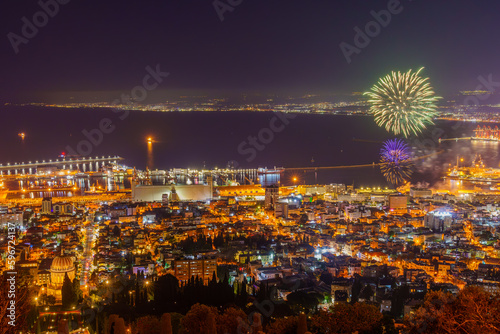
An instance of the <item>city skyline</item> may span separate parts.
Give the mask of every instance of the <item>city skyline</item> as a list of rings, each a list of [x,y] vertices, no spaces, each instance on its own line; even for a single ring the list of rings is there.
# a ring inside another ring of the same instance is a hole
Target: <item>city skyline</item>
[[[497,59],[500,3],[494,1],[362,0],[269,1],[257,0],[132,0],[128,1],[10,0],[0,14],[0,123],[0,334],[432,334],[436,333],[487,334],[500,332],[500,70]]]

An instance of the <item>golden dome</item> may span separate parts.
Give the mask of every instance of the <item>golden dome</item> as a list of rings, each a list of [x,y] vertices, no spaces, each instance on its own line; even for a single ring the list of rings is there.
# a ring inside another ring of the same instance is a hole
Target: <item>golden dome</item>
[[[51,265],[50,271],[53,272],[70,272],[75,270],[74,263],[72,259],[72,258],[64,256],[57,256],[59,257],[55,257]]]

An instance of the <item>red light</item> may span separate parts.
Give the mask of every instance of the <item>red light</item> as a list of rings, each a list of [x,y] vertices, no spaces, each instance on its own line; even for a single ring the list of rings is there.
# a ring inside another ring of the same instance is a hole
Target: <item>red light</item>
[[[62,152],[61,155],[64,156],[67,154],[64,152]]]

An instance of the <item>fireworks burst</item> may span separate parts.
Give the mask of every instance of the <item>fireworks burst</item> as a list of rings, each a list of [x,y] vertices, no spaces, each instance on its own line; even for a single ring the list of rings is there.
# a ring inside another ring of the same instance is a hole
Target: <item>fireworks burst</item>
[[[411,159],[409,147],[403,140],[397,139],[393,139],[385,142],[380,154],[380,166],[382,174],[386,177],[387,181],[395,186],[399,186],[409,180],[413,172],[412,170],[413,164]]]
[[[406,138],[412,133],[416,135],[428,126],[434,124],[433,117],[437,115],[436,110],[436,102],[441,98],[436,96],[427,78],[424,78],[419,75],[423,68],[420,68],[416,73],[411,70],[405,73],[394,72],[380,79],[379,82],[372,87],[371,91],[363,93],[369,96],[370,112],[374,115],[376,124],[397,135],[402,133]]]

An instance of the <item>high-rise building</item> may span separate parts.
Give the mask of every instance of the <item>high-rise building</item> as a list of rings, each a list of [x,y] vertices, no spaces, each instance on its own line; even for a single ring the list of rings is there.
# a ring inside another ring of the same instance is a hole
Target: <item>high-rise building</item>
[[[42,206],[41,213],[44,214],[48,214],[52,212],[52,198],[50,197],[44,197],[42,201]]]
[[[436,210],[427,214],[424,219],[424,226],[431,229],[435,232],[442,232],[450,230],[453,222],[453,217],[451,213],[447,211],[443,210],[443,211]]]
[[[402,214],[407,213],[408,209],[407,203],[408,199],[407,196],[403,195],[390,195],[389,198],[389,209],[392,214]]]
[[[163,195],[162,193],[162,203],[164,206],[168,206],[169,204],[169,195],[168,193],[164,193]]]
[[[211,186],[210,187],[210,193],[212,197],[213,195],[213,178],[210,174],[207,178],[207,185]]]
[[[214,272],[217,278],[217,258],[202,258],[200,259],[183,259],[174,261],[174,274],[177,279],[182,282],[187,282],[192,276],[202,278],[205,283],[209,282],[212,279]]]
[[[277,202],[275,206],[275,217],[277,218],[282,217],[286,219],[287,217],[288,219],[288,203]]]
[[[270,185],[272,186],[267,186],[265,189],[265,208],[268,209],[273,209],[275,206],[277,202],[279,195],[279,187],[275,185]]]

